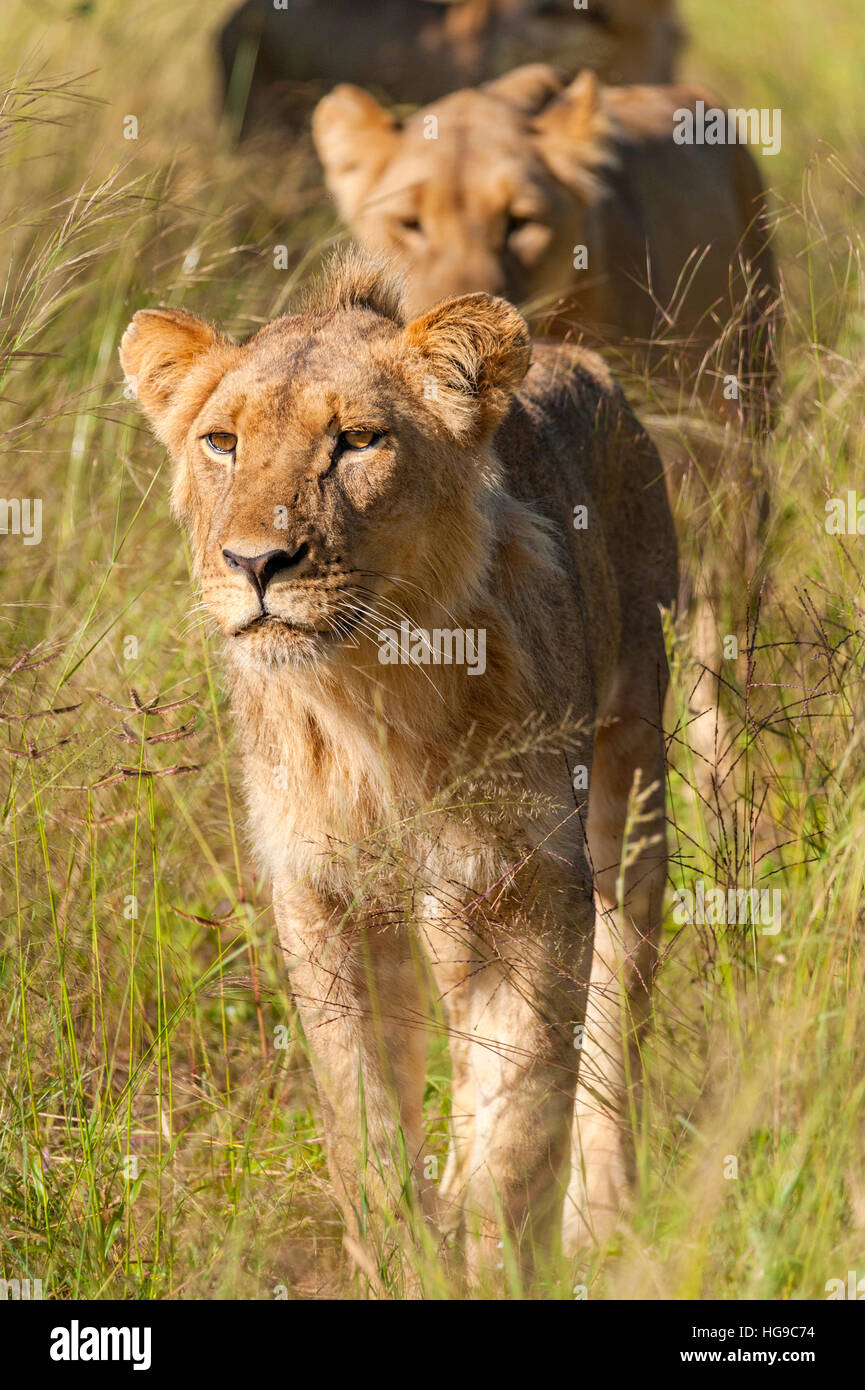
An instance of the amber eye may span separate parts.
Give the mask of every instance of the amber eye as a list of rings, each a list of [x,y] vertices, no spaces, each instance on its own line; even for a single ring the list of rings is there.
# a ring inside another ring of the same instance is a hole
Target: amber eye
[[[372,430],[349,429],[342,432],[339,437],[340,447],[356,450],[361,450],[368,447],[379,439],[382,435]]]
[[[237,445],[237,436],[229,432],[216,430],[205,435],[205,440],[208,445],[215,453],[227,455],[233,453]]]

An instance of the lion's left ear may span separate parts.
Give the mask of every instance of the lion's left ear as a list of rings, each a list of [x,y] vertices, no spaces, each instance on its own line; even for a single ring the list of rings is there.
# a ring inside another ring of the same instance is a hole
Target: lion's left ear
[[[583,70],[559,97],[551,101],[533,121],[537,149],[549,169],[558,180],[589,203],[596,201],[603,193],[605,172],[617,167],[620,162],[616,142],[618,128],[605,99],[605,89],[592,70]]]
[[[423,354],[429,363],[431,382],[425,382],[424,397],[440,403],[440,413],[456,437],[479,442],[491,435],[507,412],[512,397],[527,371],[532,350],[528,325],[516,309],[506,301],[480,292],[445,301],[407,325],[404,331],[408,343]]]
[[[539,114],[552,99],[561,94],[565,86],[561,73],[551,65],[542,63],[530,63],[515,69],[501,77],[485,83],[482,90],[502,100],[524,114],[533,116]]]
[[[172,451],[177,447],[187,425],[226,368],[230,354],[236,351],[225,337],[209,324],[183,311],[170,309],[147,309],[136,312],[121,341],[119,355],[124,375],[158,436]]]

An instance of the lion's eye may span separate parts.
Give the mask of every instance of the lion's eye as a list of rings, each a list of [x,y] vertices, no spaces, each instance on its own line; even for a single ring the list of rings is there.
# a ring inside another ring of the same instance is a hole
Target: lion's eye
[[[379,439],[381,435],[372,430],[349,429],[342,432],[339,437],[339,443],[341,447],[354,450],[361,450],[368,447]]]
[[[536,216],[512,214],[508,215],[505,233],[507,250],[526,266],[531,266],[549,249],[552,239],[551,229]]]
[[[509,238],[513,235],[518,233],[527,227],[530,223],[531,219],[526,216],[521,216],[511,213],[508,216],[506,228],[506,237]]]
[[[205,436],[205,440],[208,445],[215,453],[227,455],[233,453],[237,445],[237,436],[229,432],[223,431],[212,431]]]
[[[402,230],[411,233],[421,233],[421,221],[415,217],[406,217],[401,219],[399,224]]]

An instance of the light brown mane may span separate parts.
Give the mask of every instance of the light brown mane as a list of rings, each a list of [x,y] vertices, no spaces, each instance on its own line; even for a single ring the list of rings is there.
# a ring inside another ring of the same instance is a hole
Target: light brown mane
[[[352,309],[367,309],[402,326],[405,322],[403,305],[405,292],[404,280],[384,258],[362,253],[358,248],[351,246],[338,252],[329,260],[326,274],[319,277],[305,290],[299,305],[299,311],[308,314],[333,314]]]

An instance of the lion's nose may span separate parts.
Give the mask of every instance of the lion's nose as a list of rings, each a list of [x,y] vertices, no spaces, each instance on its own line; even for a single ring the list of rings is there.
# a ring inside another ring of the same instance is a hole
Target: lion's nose
[[[245,556],[223,548],[222,553],[228,566],[243,571],[258,594],[262,598],[270,582],[278,573],[296,567],[305,557],[310,549],[307,543],[302,543],[296,551],[292,553],[285,550],[273,550],[252,556]]]

